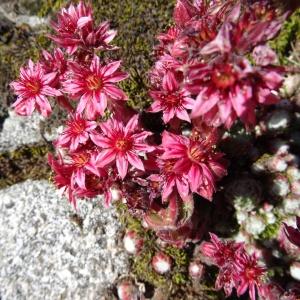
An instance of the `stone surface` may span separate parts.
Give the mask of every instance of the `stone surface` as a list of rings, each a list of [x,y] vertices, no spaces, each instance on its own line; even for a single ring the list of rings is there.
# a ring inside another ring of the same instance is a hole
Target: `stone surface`
[[[38,142],[42,139],[39,128],[40,116],[36,114],[30,117],[24,117],[16,115],[14,112],[10,112],[8,118],[4,121],[2,130],[0,133],[0,152],[13,150],[20,146],[24,144],[28,144]]]
[[[43,117],[36,113],[29,117],[24,117],[16,115],[13,111],[9,111],[9,117],[4,120],[2,131],[0,131],[0,152],[6,151],[10,151],[14,150],[20,146],[39,142],[43,140],[41,133],[40,127],[40,123]],[[63,129],[62,127],[52,129],[50,133],[45,132],[44,136],[46,140],[50,141],[54,140]]]
[[[28,3],[30,1],[18,1],[14,0],[6,1],[1,0],[0,7],[0,13],[3,13],[10,21],[15,23],[17,25],[27,24],[33,28],[38,27],[45,24],[48,21],[44,18],[41,18],[37,16],[33,15],[31,15],[31,11],[29,10],[36,10],[36,6],[40,6],[33,3],[32,4]],[[38,1],[33,1],[36,2]]]
[[[101,199],[79,203],[78,214],[81,218],[82,222],[77,221],[71,217],[75,212],[65,199],[60,198],[54,188],[47,181],[28,181],[0,191],[0,299],[8,300],[13,299],[100,299],[106,288],[113,284],[119,275],[128,273],[128,258],[123,249],[120,240],[120,227],[113,208],[106,209],[101,204]]]

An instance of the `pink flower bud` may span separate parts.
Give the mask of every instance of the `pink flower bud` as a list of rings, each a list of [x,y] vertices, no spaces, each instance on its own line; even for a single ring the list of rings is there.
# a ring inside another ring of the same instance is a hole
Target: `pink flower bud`
[[[117,291],[118,296],[120,300],[139,300],[139,292],[137,287],[129,280],[123,280],[118,284]]]
[[[155,254],[155,255],[152,259],[152,266],[155,271],[160,274],[164,274],[169,272],[171,268],[172,261],[170,257],[162,252],[159,252]]]
[[[115,188],[111,188],[111,189],[112,201],[118,201],[122,199],[122,194],[120,190],[121,189]]]
[[[195,261],[192,261],[189,265],[188,272],[189,270],[189,275],[192,279],[196,279],[200,280],[203,277],[204,273],[205,270],[204,265],[199,262]]]
[[[127,231],[124,237],[123,241],[124,247],[127,252],[131,254],[135,254],[139,253],[143,246],[144,241],[143,240],[143,239],[139,237],[137,233],[134,231]]]

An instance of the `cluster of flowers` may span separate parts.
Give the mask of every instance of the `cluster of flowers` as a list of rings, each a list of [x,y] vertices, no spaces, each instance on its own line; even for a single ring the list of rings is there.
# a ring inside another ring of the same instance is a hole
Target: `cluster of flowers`
[[[226,296],[230,296],[235,288],[239,297],[249,290],[249,295],[251,300],[255,300],[256,298],[257,291],[260,299],[273,300],[285,299],[296,300],[297,298],[296,294],[292,291],[285,292],[276,284],[268,281],[266,269],[258,263],[258,258],[256,254],[248,254],[243,243],[238,243],[231,241],[223,241],[214,234],[210,234],[211,240],[210,242],[203,242],[200,247],[200,250],[206,261],[211,264],[215,265],[220,269],[216,281],[215,286],[217,290],[224,289]]]
[[[148,227],[155,229],[162,238],[179,246],[184,245],[186,241],[195,239],[195,225],[200,223],[192,221],[194,214],[194,201],[191,193],[196,193],[210,201],[216,188],[216,181],[226,175],[226,165],[222,153],[218,153],[215,149],[219,136],[217,129],[211,129],[196,121],[189,136],[181,135],[180,124],[171,127],[160,135],[144,130],[140,116],[126,106],[127,95],[118,87],[117,83],[127,78],[127,74],[120,70],[121,61],[111,61],[105,58],[105,51],[117,49],[109,44],[117,33],[110,29],[107,22],[95,26],[91,7],[81,2],[77,6],[71,5],[60,12],[57,17],[57,21],[51,23],[54,33],[50,37],[58,47],[51,53],[43,51],[40,61],[35,63],[30,60],[28,66],[20,69],[20,79],[10,83],[18,97],[13,106],[18,114],[25,116],[31,115],[35,109],[45,117],[50,116],[52,109],[49,98],[68,111],[69,115],[62,133],[54,143],[57,151],[57,158],[49,154],[49,162],[54,172],[54,181],[57,187],[68,196],[71,203],[76,207],[76,199],[104,194],[106,206],[110,204],[114,195],[118,194],[126,203],[131,212],[144,219]],[[169,73],[163,80],[163,85],[169,93],[165,98],[166,105],[183,100],[191,109],[194,102],[189,93],[178,86],[178,76],[174,73]],[[185,120],[190,121],[187,112],[183,111],[175,114]],[[164,92],[152,91],[150,94],[162,98]],[[164,121],[175,120],[175,116],[172,112]],[[102,50],[101,58],[96,54]]]
[[[267,1],[200,1],[178,0],[174,12],[174,25],[165,33],[158,36],[159,44],[155,47],[156,63],[149,76],[151,86],[149,94],[154,100],[148,112],[153,113],[161,112],[164,125],[163,133],[146,131],[141,116],[126,106],[127,96],[118,84],[129,76],[120,70],[121,62],[109,60],[105,55],[106,51],[118,49],[110,44],[117,32],[110,29],[108,21],[96,26],[91,7],[83,2],[63,9],[51,25],[54,32],[50,37],[57,45],[52,54],[43,50],[40,61],[35,63],[30,60],[27,67],[20,68],[20,78],[10,84],[18,97],[13,106],[17,113],[24,116],[30,116],[35,109],[45,117],[49,117],[52,111],[51,102],[67,110],[69,114],[64,130],[55,142],[56,157],[50,154],[48,160],[54,174],[54,182],[59,189],[68,196],[70,202],[76,207],[77,199],[104,195],[105,204],[109,205],[113,199],[122,199],[131,213],[141,219],[145,227],[155,230],[159,239],[180,247],[191,241],[200,241],[203,211],[197,209],[200,197],[211,200],[217,188],[217,181],[226,175],[227,163],[223,156],[216,148],[221,137],[222,127],[229,129],[238,118],[249,128],[256,124],[255,111],[259,105],[275,104],[278,100],[278,90],[282,85],[284,69],[276,66],[277,56],[265,43],[276,36],[289,12],[281,14]],[[203,250],[205,254],[214,258],[214,263],[221,269],[216,283],[218,288],[224,288],[226,294],[230,296],[233,286],[241,296],[249,288],[250,298],[255,300],[255,285],[262,294],[261,283],[265,269],[257,265],[256,255],[248,256],[242,244],[224,243],[212,234],[212,243],[204,243]]]
[[[278,11],[267,1],[198,1],[178,0],[174,14],[174,25],[165,33],[158,36],[159,44],[156,48],[157,61],[150,77],[152,85],[151,95],[155,101],[150,110],[154,112],[163,111],[163,118],[166,123],[175,116],[179,119],[190,122],[190,118],[200,120],[210,126],[224,126],[229,129],[238,117],[248,128],[256,123],[255,110],[258,105],[268,105],[276,103],[279,99],[277,92],[283,81],[283,69],[275,65],[277,61],[276,53],[267,46],[266,42],[276,36],[280,29],[283,21],[288,14],[278,16]],[[254,64],[249,61],[250,56]],[[191,114],[186,113],[191,109]]]

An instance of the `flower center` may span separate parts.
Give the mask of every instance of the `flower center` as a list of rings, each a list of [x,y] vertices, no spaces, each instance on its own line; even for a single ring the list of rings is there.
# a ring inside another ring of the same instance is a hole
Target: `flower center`
[[[72,123],[70,127],[71,127],[71,131],[75,134],[81,134],[85,129],[85,124],[84,120],[79,120],[81,121],[76,121],[72,122]]]
[[[74,154],[72,157],[73,161],[75,166],[79,168],[82,167],[89,162],[90,158],[90,155],[87,153],[77,153],[79,154]]]
[[[118,139],[115,144],[116,149],[123,152],[130,150],[132,146],[132,142],[130,140],[126,139],[122,138],[124,139]]]
[[[255,269],[252,268],[248,268],[245,270],[246,276],[249,280],[252,280],[256,278],[257,277],[257,273]]]
[[[170,161],[165,161],[164,166],[164,171],[165,173],[169,173],[173,172],[174,165],[175,161],[174,161],[168,160]]]
[[[39,81],[33,81],[35,82],[30,82],[26,83],[26,87],[29,89],[32,94],[36,94],[35,95],[39,93],[41,89],[41,85]]]
[[[91,75],[86,78],[86,84],[88,89],[93,91],[98,90],[103,86],[103,82],[102,82],[101,78],[98,77],[94,75]]]
[[[214,83],[218,88],[225,89],[231,86],[235,83],[236,79],[234,72],[232,69],[233,68],[229,65],[224,66],[215,70],[212,75],[212,80]]]
[[[182,101],[181,102],[182,98],[181,95],[177,93],[173,94],[169,94],[166,96],[165,97],[165,103],[169,106],[175,106],[180,105]]]
[[[203,149],[197,144],[193,144],[195,145],[190,146],[187,153],[189,158],[193,161],[195,162],[199,162],[199,161],[203,160],[204,156],[204,154]]]

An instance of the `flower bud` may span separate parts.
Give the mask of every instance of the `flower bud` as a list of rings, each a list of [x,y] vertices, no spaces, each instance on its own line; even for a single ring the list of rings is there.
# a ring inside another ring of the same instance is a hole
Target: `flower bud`
[[[170,257],[162,252],[157,252],[152,259],[152,266],[155,271],[160,274],[164,274],[169,272],[171,269],[172,261]]]
[[[127,280],[122,280],[118,285],[117,289],[117,293],[120,300],[139,300],[139,292],[137,286],[134,285],[131,281],[126,279]]]
[[[123,242],[125,250],[130,254],[136,254],[140,252],[143,246],[143,244],[144,242],[142,238],[138,236],[138,234],[134,231],[127,231],[123,239]]]
[[[120,190],[121,189],[115,188],[111,188],[110,192],[111,191],[112,199],[113,203],[115,201],[118,201],[122,199],[122,194]]]
[[[193,262],[190,262],[188,270],[189,274],[190,277],[195,280],[199,280],[203,277],[205,270],[204,265],[199,262],[195,261],[191,261]]]

